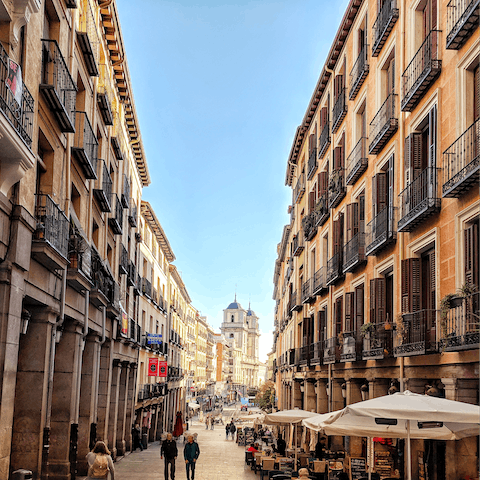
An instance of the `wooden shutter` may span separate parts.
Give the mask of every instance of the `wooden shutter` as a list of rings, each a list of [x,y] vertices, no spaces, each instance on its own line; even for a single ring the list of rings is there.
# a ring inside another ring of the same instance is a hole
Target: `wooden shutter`
[[[315,189],[309,192],[309,208],[310,212],[314,210],[315,206]]]
[[[421,173],[422,161],[422,137],[421,133],[411,133],[405,140],[404,158],[405,174],[405,186],[413,182],[414,179]]]
[[[345,131],[342,135],[340,142],[340,168],[344,168],[345,162]]]
[[[379,278],[375,278],[370,280],[370,321],[377,324],[385,323],[386,305],[386,283],[385,278],[381,277]]]
[[[429,112],[429,127],[428,164],[429,167],[436,167],[436,132],[437,120],[436,122],[437,116],[437,110],[436,104]]]
[[[465,282],[471,285],[476,285],[477,287],[480,285],[479,270],[479,261],[480,257],[479,252],[479,225],[477,221],[464,230],[464,258],[465,278]]]
[[[474,70],[474,121],[478,120],[480,117],[480,69],[478,65],[477,66]]]
[[[315,142],[315,134],[311,134],[309,137],[309,156],[310,156],[312,152],[316,145]]]
[[[361,326],[364,322],[364,288],[363,284],[355,287],[355,321],[354,330],[358,332]]]
[[[318,313],[318,341],[322,343],[325,339],[326,319],[326,311],[321,309]]]
[[[327,107],[323,107],[320,112],[320,120],[322,131],[323,129],[327,123],[328,119],[328,109]]]
[[[337,146],[334,150],[334,171],[339,170],[341,167],[341,146]]]
[[[437,25],[437,0],[431,0],[431,29],[434,30],[436,29]]]
[[[335,254],[341,252],[343,248],[343,213],[338,215],[338,219],[333,221],[333,253]]]
[[[390,62],[390,63],[387,69],[387,95],[394,93],[395,87],[395,59],[393,58]]]
[[[328,188],[328,173],[327,171],[323,171],[318,174],[317,188],[318,186],[318,196],[324,195],[327,192]]]
[[[347,204],[346,209],[346,242],[350,241],[358,232],[359,228],[359,203],[356,202],[351,204]]]
[[[373,201],[376,208],[376,214],[380,213],[387,205],[387,175],[382,172],[375,174],[373,181],[374,186],[373,190],[374,196]]]
[[[336,299],[335,304],[335,336],[340,334],[343,330],[343,321],[342,323],[343,317],[343,297],[340,297]]]
[[[388,199],[387,203],[390,208],[388,214],[389,212],[389,229],[392,229],[394,220],[394,208],[393,210],[394,204],[394,155],[391,155],[388,162]]]
[[[349,292],[345,294],[345,332],[354,332],[355,305],[355,292]]]
[[[402,313],[408,313],[420,310],[420,292],[421,294],[420,285],[420,259],[416,258],[409,258],[402,261],[401,267],[402,277],[401,281],[402,299]]]

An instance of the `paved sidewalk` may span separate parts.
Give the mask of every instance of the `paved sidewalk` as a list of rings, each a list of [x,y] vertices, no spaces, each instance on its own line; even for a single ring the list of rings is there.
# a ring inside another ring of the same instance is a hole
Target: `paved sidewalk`
[[[214,430],[206,430],[204,424],[195,421],[187,433],[197,433],[200,453],[195,473],[195,480],[246,480],[259,479],[251,469],[245,466],[245,451],[243,446],[239,446],[230,438],[225,440],[225,427],[221,425],[216,425]],[[115,480],[164,480],[164,460],[160,460],[160,445],[158,441],[150,444],[143,452],[137,451],[130,453],[115,463]],[[179,453],[176,463],[176,480],[186,480],[186,470],[183,458],[183,438],[177,442]]]

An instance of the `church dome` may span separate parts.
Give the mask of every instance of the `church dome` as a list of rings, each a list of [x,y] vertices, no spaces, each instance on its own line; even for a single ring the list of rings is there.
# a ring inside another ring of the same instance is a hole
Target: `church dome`
[[[255,316],[254,310],[253,312],[250,308],[247,313],[247,316]]]
[[[241,305],[235,300],[235,301],[230,304],[230,305],[226,308],[230,310],[233,309],[242,309]]]

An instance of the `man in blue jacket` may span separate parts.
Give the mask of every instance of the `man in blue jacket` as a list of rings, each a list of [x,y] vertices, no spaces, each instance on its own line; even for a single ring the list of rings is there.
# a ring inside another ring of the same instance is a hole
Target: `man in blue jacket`
[[[184,448],[184,456],[186,464],[186,468],[187,480],[194,480],[195,469],[196,461],[199,457],[200,451],[198,444],[194,440],[193,436],[189,435],[188,437],[188,441]],[[191,472],[191,479],[190,476],[190,470]]]

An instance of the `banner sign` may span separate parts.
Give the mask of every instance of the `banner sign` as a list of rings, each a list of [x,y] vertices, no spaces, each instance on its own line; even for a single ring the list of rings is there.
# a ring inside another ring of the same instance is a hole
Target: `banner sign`
[[[128,328],[129,322],[127,313],[123,310],[122,311],[122,317],[121,332],[122,336],[128,337]]]
[[[158,358],[149,358],[148,365],[148,376],[157,376],[158,374],[158,367],[159,367],[158,363]]]
[[[162,334],[153,334],[147,333],[147,344],[151,345],[152,344],[162,344]]]
[[[17,63],[10,59],[8,59],[8,76],[5,82],[6,85],[13,95],[13,96],[18,104],[21,105],[22,101],[23,88],[21,67]]]
[[[167,377],[167,362],[165,361],[159,361],[158,364],[158,372],[159,370],[158,376],[161,377]]]

